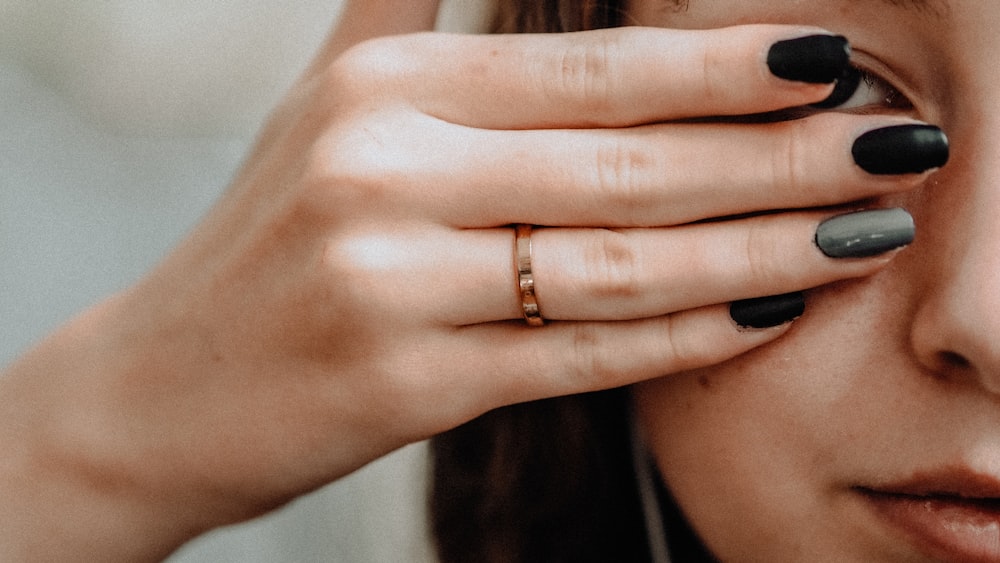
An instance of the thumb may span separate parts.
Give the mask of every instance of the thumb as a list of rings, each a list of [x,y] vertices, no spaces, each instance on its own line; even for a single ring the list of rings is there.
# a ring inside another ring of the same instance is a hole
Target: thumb
[[[345,5],[336,25],[324,45],[314,65],[321,68],[329,63],[345,50],[365,40],[383,36],[434,30],[440,0],[345,0]]]

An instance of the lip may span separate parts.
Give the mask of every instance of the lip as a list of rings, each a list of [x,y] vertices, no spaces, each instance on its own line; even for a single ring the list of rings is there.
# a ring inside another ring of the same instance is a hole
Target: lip
[[[961,467],[951,467],[946,469],[917,473],[904,481],[868,487],[854,487],[878,518],[922,552],[932,558],[965,563],[1000,563],[1000,479]]]

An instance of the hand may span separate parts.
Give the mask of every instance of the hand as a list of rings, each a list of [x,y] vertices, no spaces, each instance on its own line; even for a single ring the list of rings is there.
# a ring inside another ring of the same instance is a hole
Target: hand
[[[503,404],[617,386],[723,361],[779,337],[787,327],[742,331],[729,316],[729,301],[796,290],[877,272],[892,256],[845,260],[828,259],[813,243],[816,226],[828,213],[811,209],[912,189],[924,175],[870,175],[850,162],[850,146],[860,132],[909,120],[832,114],[774,124],[736,124],[696,119],[766,112],[824,100],[832,86],[785,81],[768,74],[763,55],[775,41],[817,32],[810,28],[752,26],[707,32],[625,29],[562,35],[477,37],[421,34],[367,42],[334,58],[324,51],[275,114],[232,188],[190,238],[143,282],[83,316],[49,342],[48,353],[87,361],[43,362],[38,351],[19,365],[55,365],[43,379],[19,383],[17,365],[12,372],[13,387],[45,406],[21,418],[44,429],[38,456],[132,510],[132,531],[170,528],[176,537],[255,515],[356,469],[391,450],[450,428]],[[523,324],[512,264],[513,223],[540,224],[533,237],[537,295],[549,325],[534,329]]]

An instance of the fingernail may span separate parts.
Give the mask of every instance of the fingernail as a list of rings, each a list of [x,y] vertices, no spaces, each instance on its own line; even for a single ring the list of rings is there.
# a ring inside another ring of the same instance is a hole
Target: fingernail
[[[775,327],[788,323],[801,316],[805,308],[805,301],[804,294],[800,292],[748,299],[732,302],[730,306],[730,317],[742,328],[748,328],[759,329]]]
[[[872,130],[858,137],[853,145],[852,152],[856,164],[869,173],[879,175],[918,173],[942,166],[949,160],[949,142],[943,131],[936,126],[919,124],[893,126]]]
[[[827,98],[822,101],[812,104],[812,107],[819,109],[828,109],[836,107],[848,101],[856,92],[861,81],[861,72],[856,68],[848,66],[841,75],[836,79],[836,83],[833,91]]]
[[[847,38],[837,35],[825,35],[821,34],[780,41],[773,44],[768,52],[767,63],[772,74],[782,79],[811,83],[831,83],[841,76],[849,63],[851,50]]]
[[[907,245],[913,241],[915,234],[915,226],[910,214],[902,208],[891,208],[859,211],[836,216],[823,221],[817,228],[815,242],[825,255],[832,258],[857,258],[873,256]]]

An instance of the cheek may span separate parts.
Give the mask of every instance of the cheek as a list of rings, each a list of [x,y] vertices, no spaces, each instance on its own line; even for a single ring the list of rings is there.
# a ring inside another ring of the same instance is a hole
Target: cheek
[[[716,553],[742,557],[750,546],[778,546],[794,537],[815,537],[835,531],[812,529],[817,515],[833,510],[870,453],[883,450],[892,441],[871,431],[885,421],[886,404],[883,393],[892,391],[889,387],[872,392],[870,368],[897,332],[876,321],[875,288],[864,284],[846,284],[810,294],[806,314],[782,340],[714,368],[661,378],[635,387],[634,395],[639,421],[665,482],[693,526]]]

